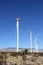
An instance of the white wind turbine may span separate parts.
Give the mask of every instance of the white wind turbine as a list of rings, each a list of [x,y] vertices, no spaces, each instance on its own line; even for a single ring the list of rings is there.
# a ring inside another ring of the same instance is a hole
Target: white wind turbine
[[[17,29],[16,28],[17,34],[17,53],[19,50],[19,26],[20,18],[16,18],[17,23],[16,21],[16,27]]]
[[[9,15],[14,19],[16,19],[16,27],[17,39],[17,53],[19,50],[19,24],[20,20],[23,20],[30,17],[31,16],[25,16],[21,18],[16,17],[18,18],[14,17],[16,16],[11,15],[10,11],[8,14]]]
[[[35,42],[35,52],[39,52],[39,46],[37,37],[36,35]]]
[[[30,52],[32,52],[32,30],[29,30],[30,34]]]
[[[19,50],[19,24],[20,20],[25,19],[23,18],[28,18],[30,16],[26,16],[22,18],[16,18],[16,22],[17,20],[16,24],[17,36],[17,53]],[[30,32],[30,34],[31,34],[31,33]],[[31,37],[32,37],[32,36],[31,35]],[[32,39],[31,40],[32,42]],[[31,42],[30,41],[30,43],[31,43]]]

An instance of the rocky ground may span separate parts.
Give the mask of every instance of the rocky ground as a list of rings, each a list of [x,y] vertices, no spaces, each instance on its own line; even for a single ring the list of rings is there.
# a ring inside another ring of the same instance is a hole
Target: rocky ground
[[[24,61],[22,56],[15,57],[11,56],[7,58],[7,62],[9,62],[15,64],[16,62],[17,65],[21,65],[25,64],[30,65],[43,65],[43,56],[39,56],[37,57],[26,55],[26,57]],[[8,65],[9,65],[9,64],[8,63]]]
[[[2,58],[0,57],[0,61],[5,61],[6,64],[2,64],[3,65],[43,65],[43,55],[36,54],[32,53],[34,54],[31,54],[19,55],[21,54],[17,55],[13,56],[15,55],[11,55],[11,53],[7,53],[6,57],[3,55],[3,58],[1,59]],[[2,54],[0,55],[1,56],[2,55]],[[0,64],[0,65],[1,65],[1,64]]]

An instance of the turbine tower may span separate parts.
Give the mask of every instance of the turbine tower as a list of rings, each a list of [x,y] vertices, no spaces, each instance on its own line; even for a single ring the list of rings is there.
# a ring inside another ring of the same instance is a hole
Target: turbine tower
[[[39,49],[38,51],[39,47],[38,40],[36,36],[35,41],[35,52],[39,52]]]
[[[30,34],[30,52],[32,52],[32,30],[29,30]]]
[[[16,18],[17,24],[16,22],[17,30],[17,53],[19,50],[19,24],[20,18]]]

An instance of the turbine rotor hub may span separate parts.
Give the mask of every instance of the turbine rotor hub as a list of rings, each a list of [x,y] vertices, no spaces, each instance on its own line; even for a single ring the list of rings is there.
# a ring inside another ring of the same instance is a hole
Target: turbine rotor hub
[[[20,21],[20,18],[16,18],[16,21]]]

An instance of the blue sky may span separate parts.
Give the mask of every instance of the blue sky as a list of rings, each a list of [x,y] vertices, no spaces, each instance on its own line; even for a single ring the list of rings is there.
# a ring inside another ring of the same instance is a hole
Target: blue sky
[[[43,0],[0,0],[0,48],[4,48],[8,47],[6,48],[11,47],[16,47],[16,22],[15,17],[17,17],[21,18],[20,25],[20,40],[19,47],[23,48],[26,47],[24,48],[29,48],[30,47],[29,34],[28,30],[32,30],[33,38],[33,49],[35,47],[34,40],[35,36],[39,35],[38,36],[39,46],[39,48],[43,48]]]

